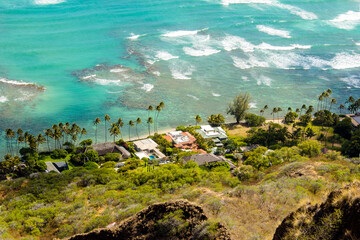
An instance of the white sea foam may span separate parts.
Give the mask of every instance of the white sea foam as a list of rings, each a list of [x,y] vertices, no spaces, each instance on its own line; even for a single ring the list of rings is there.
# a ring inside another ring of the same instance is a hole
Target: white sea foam
[[[313,46],[309,45],[305,45],[293,44],[289,46],[275,46],[265,43],[263,43],[255,47],[257,48],[265,50],[275,50],[284,51],[288,51],[296,49],[309,49]]]
[[[359,43],[354,43],[359,46],[360,46],[360,41]]]
[[[148,84],[144,84],[141,88],[142,89],[146,91],[146,92],[150,92],[154,87],[154,85],[150,84],[146,83]]]
[[[34,85],[34,83],[22,82],[23,81],[9,80],[4,78],[0,78],[0,82],[6,83],[9,84],[23,86],[30,85]]]
[[[146,35],[147,34],[137,35],[133,34],[135,33],[131,33],[129,38],[128,36],[127,39],[133,40],[137,40],[138,38]]]
[[[333,19],[328,22],[338,28],[343,29],[349,30],[353,29],[358,25],[360,24],[360,12],[349,11],[347,12],[339,15],[335,18]]]
[[[257,103],[249,103],[250,108],[257,108]]]
[[[65,0],[34,0],[34,4],[39,5],[50,5],[59,4],[65,2]]]
[[[81,78],[84,79],[84,80],[96,77],[96,74],[92,74],[94,75],[91,75],[87,76]]]
[[[352,76],[345,78],[341,78],[341,80],[345,82],[349,85],[356,88],[360,88],[360,77],[358,76]]]
[[[162,74],[158,71],[154,71],[151,73],[157,76],[160,76]]]
[[[100,85],[119,85],[121,82],[121,80],[115,80],[105,79],[99,78],[95,78],[94,81],[95,82]]]
[[[158,53],[157,51],[156,57],[159,59],[167,61],[173,59],[180,58],[177,56],[171,55],[171,54],[165,51],[159,51]]]
[[[244,81],[250,81],[247,76],[243,76],[240,78]]]
[[[215,97],[220,97],[221,95],[213,92],[212,95]]]
[[[255,47],[256,46],[242,38],[237,36],[228,35],[222,40],[222,44],[225,50],[227,51],[231,51],[236,49],[240,49],[244,51],[245,52],[253,52]]]
[[[266,76],[262,75],[261,75],[257,77],[257,85],[262,85],[262,84],[267,86],[271,86],[272,79]]]
[[[199,98],[193,95],[187,94],[187,96],[192,98],[198,101],[199,99]]]
[[[3,103],[8,101],[7,97],[4,96],[0,96],[0,103]]]
[[[127,71],[127,69],[119,68],[114,68],[116,69],[111,69],[110,72],[115,73],[117,73]],[[91,76],[95,76],[97,75],[93,75]]]
[[[114,94],[122,93],[122,91],[107,91],[107,93]]]
[[[174,79],[185,80],[190,80],[192,74],[195,69],[193,66],[185,62],[177,62],[176,64],[172,64],[170,67],[170,69],[172,76]]]
[[[161,36],[166,37],[173,38],[186,36],[193,35],[197,34],[199,31],[200,30],[188,31],[181,30],[177,31],[172,31],[164,34]]]
[[[264,67],[262,68],[270,67],[268,63],[264,61],[262,61],[258,59],[253,55],[249,55],[249,58],[247,59],[240,58],[232,56],[233,61],[233,65],[238,68],[243,69],[248,69],[256,67]],[[247,78],[243,78],[243,80],[247,81]]]
[[[342,69],[359,68],[360,66],[360,54],[356,54],[356,53],[351,54],[346,52],[342,52],[335,55],[335,56],[329,63],[330,66],[335,69]]]
[[[192,48],[188,47],[183,47],[183,52],[184,50],[185,54],[192,56],[208,56],[219,52],[221,51],[210,47],[199,49]]]
[[[281,30],[277,29],[262,25],[258,25],[256,26],[259,31],[269,34],[269,35],[278,36],[285,38],[291,38],[290,33],[289,31]]]
[[[309,12],[298,7],[286,4],[281,3],[276,0],[222,0],[220,4],[226,5],[226,6],[230,4],[264,4],[269,5],[283,9],[287,10],[292,14],[296,15],[306,20],[310,20],[317,19],[317,15],[311,12]]]

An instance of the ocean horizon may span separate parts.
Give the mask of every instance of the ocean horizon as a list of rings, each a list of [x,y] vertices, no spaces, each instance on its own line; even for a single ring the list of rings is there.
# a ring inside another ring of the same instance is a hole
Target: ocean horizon
[[[5,128],[21,129],[37,134],[57,123],[74,122],[87,129],[88,137],[94,137],[95,127],[92,123],[97,116],[103,120],[99,128],[99,142],[104,140],[104,115],[109,114],[113,123],[121,117],[125,124],[123,131],[124,139],[128,138],[128,122],[140,117],[143,123],[138,126],[139,136],[148,133],[146,121],[149,115],[154,117],[154,112],[145,111],[149,105],[155,106],[163,100],[165,107],[159,114],[158,130],[171,128],[181,124],[195,126],[195,116],[199,114],[204,121],[210,114],[225,113],[227,104],[240,92],[249,92],[252,97],[251,111],[258,114],[262,106],[282,107],[284,113],[288,107],[300,108],[303,104],[317,106],[317,96],[329,87],[338,103],[335,109],[351,95],[360,98],[360,2],[352,0],[300,0],[203,0],[193,1],[156,0],[140,1],[106,0],[0,0],[0,115],[0,154],[4,155],[6,151]],[[131,136],[136,136],[135,127],[131,131]],[[271,117],[269,109],[264,116]]]

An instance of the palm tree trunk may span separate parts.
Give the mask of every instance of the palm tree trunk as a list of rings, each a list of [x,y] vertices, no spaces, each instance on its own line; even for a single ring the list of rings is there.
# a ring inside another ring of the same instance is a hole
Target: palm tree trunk
[[[106,128],[107,130],[106,125],[106,120],[105,122],[105,142],[107,142],[107,133]]]
[[[136,133],[139,140],[138,130],[137,126],[138,128],[138,124],[136,124]]]

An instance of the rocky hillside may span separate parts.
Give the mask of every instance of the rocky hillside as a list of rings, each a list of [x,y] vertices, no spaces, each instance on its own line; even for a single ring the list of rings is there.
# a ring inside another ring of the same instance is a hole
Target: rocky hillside
[[[209,221],[202,208],[187,201],[181,200],[155,204],[154,204],[136,214],[136,215],[122,222],[120,225],[110,228],[96,230],[86,234],[82,234],[73,236],[68,240],[101,240],[105,239],[109,240],[136,239],[193,239],[219,239],[223,240],[230,239],[230,236],[225,227],[221,224],[217,222],[213,222]]]
[[[360,239],[360,182],[355,182],[339,190],[331,192],[326,201],[320,205],[308,205],[300,208],[286,217],[276,231],[273,240],[300,239],[304,240],[313,239],[333,240],[350,239]]]

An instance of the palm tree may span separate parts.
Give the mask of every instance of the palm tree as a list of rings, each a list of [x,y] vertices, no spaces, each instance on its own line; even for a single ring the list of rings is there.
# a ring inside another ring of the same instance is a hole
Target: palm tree
[[[150,130],[150,124],[153,124],[153,120],[152,117],[149,117],[147,121],[148,126],[149,136],[151,135]]]
[[[134,125],[134,123],[131,119],[129,122],[129,142],[131,138],[130,132],[131,134],[131,127],[135,126]]]
[[[148,113],[148,118],[150,113],[151,112],[153,111],[153,106],[151,105],[149,105],[147,109]]]
[[[45,135],[47,138],[47,143],[49,152],[50,152],[49,139],[49,138],[53,138],[53,133],[51,129],[49,127],[46,131],[44,130]]]
[[[12,138],[15,137],[15,134],[13,130],[11,129],[6,129],[6,135],[8,143],[8,152],[12,154]]]
[[[273,115],[273,121],[275,124],[274,116],[276,112],[277,114],[277,108],[276,107],[274,108],[273,109],[271,114]]]
[[[40,143],[41,144],[45,143],[46,140],[42,134],[38,134],[37,139],[37,141],[40,147]]]
[[[101,119],[97,117],[94,121],[93,123],[96,127],[95,136],[96,139],[95,144],[97,144],[97,125],[101,123]]]
[[[288,107],[288,112],[292,112],[292,108],[290,107]]]
[[[300,115],[301,118],[302,111],[305,110],[306,112],[307,108],[305,104],[303,104],[301,108]]]
[[[64,131],[66,135],[66,141],[68,141],[68,136],[70,133],[70,123],[68,122],[66,122],[64,126]]]
[[[306,113],[307,114],[311,115],[314,110],[314,107],[311,105],[310,105],[307,110]]]
[[[110,131],[110,135],[113,136],[114,136],[114,142],[116,141],[116,137],[120,134],[120,130],[116,123],[112,123],[111,126]]]
[[[299,114],[300,113],[301,114],[301,110],[298,108],[296,108],[295,112]],[[299,115],[299,119],[300,117],[301,115]]]
[[[353,96],[349,96],[348,101],[347,99],[345,103],[354,103],[355,101],[354,97]]]
[[[105,142],[107,142],[107,131],[106,122],[109,122],[111,119],[109,115],[107,113],[104,118],[105,122],[104,120],[105,124]]]
[[[324,96],[323,98],[323,94],[321,94],[320,96],[319,94],[318,101],[318,111],[320,111],[321,105],[321,101],[322,103]]]
[[[87,132],[85,128],[82,128],[81,133],[80,131],[80,136],[79,141],[80,141],[83,135],[87,135]]]
[[[156,106],[155,110],[157,111],[157,115],[155,124],[153,125],[156,125],[156,130],[158,130],[158,118],[161,111],[162,110],[166,107],[165,106],[164,102],[161,101],[158,106]]]
[[[279,112],[282,112],[282,108],[280,107],[278,107],[277,110],[278,115],[278,119],[280,119],[279,114]]]
[[[200,122],[201,124],[202,120],[200,116],[198,114],[195,118],[196,123],[196,127]]]
[[[264,109],[261,109],[260,111],[260,115],[263,116],[264,112]]]
[[[59,128],[55,128],[53,133],[53,137],[55,142],[55,147],[56,149],[56,144],[58,141],[58,143],[61,149],[61,146],[60,141],[62,134]]]
[[[139,123],[140,125],[142,123],[141,118],[137,118],[136,121],[136,132],[138,139],[139,137],[138,132],[138,128],[137,128]]]
[[[23,130],[20,128],[19,128],[16,133],[17,133],[17,153],[19,150],[19,142],[20,144],[19,140],[20,135],[22,138],[23,134]]]
[[[123,139],[122,134],[121,128],[124,126],[124,123],[122,119],[123,118],[119,118],[117,122],[116,121],[116,125],[119,127],[121,138],[122,139]]]
[[[161,108],[159,104],[158,106],[156,106],[155,110],[157,111],[155,124],[154,125],[154,132],[157,132],[157,124],[158,116],[161,111]]]
[[[329,111],[331,111],[331,109],[332,105],[337,103],[336,99],[334,98],[332,98],[330,104]]]
[[[343,112],[341,111],[345,109],[345,106],[342,104],[339,105],[340,114]]]

